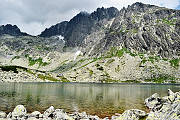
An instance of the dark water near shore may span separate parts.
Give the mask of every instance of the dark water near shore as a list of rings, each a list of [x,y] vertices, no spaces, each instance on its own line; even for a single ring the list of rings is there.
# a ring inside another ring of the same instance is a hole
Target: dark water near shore
[[[125,110],[130,109],[138,109],[147,110],[144,104],[144,100],[148,97],[155,93],[159,93],[162,97],[163,96],[167,95],[167,90],[170,89],[175,92],[180,91],[180,85],[162,85],[144,84],[146,85],[138,84],[89,84],[67,83],[0,83],[0,110],[8,112],[12,111],[16,105],[23,104],[27,108],[28,112],[33,112],[31,111],[37,110],[42,112],[46,109],[52,105],[56,108],[60,108],[65,109],[66,112],[72,112],[76,111],[81,112],[86,111],[88,114],[97,115],[101,117],[111,116],[117,113],[121,113]]]

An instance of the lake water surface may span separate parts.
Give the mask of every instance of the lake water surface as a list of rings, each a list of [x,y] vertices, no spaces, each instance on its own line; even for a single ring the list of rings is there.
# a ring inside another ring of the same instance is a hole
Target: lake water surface
[[[42,112],[52,105],[57,108],[65,109],[66,112],[74,112],[76,111],[81,112],[86,111],[88,114],[97,115],[102,118],[111,116],[117,113],[121,113],[128,109],[139,109],[147,111],[146,107],[144,105],[144,100],[148,97],[155,93],[157,93],[163,96],[167,95],[167,90],[170,89],[175,92],[180,91],[180,85],[165,85],[143,84],[92,84],[68,83],[0,83],[0,111],[4,111],[9,112],[13,110],[16,105],[22,104],[27,108],[28,112],[32,112],[36,110]]]

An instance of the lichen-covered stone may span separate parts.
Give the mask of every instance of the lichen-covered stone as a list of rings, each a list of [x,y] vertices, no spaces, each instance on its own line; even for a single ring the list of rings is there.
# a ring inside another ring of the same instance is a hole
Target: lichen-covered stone
[[[15,119],[16,117],[16,119],[24,117],[27,113],[27,112],[26,108],[22,105],[17,105],[19,106],[16,106],[12,113],[12,118]]]

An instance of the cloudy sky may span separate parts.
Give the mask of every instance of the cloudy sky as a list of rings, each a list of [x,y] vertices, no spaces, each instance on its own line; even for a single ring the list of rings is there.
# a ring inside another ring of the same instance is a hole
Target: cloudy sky
[[[109,7],[113,6],[119,8],[117,9],[121,9],[123,6],[126,7],[131,4],[137,2],[141,2],[145,3],[152,4],[169,8],[180,9],[180,0],[0,0],[0,25],[9,23],[14,25],[15,23],[21,30],[22,31],[34,35],[40,34],[45,28],[50,27],[50,26],[65,20],[69,20],[74,16],[81,11],[93,12],[96,8],[104,6],[105,7]]]

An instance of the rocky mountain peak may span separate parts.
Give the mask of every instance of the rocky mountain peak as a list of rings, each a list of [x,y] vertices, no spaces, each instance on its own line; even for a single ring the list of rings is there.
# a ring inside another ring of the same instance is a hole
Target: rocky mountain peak
[[[98,29],[104,25],[100,22],[103,21],[107,21],[117,16],[119,12],[119,10],[118,9],[113,7],[109,8],[105,8],[104,7],[100,8],[96,8],[98,9],[92,13],[91,14],[83,11],[78,14],[72,18],[69,22],[62,22],[55,25],[47,29],[40,34],[41,37],[49,37],[57,35],[59,35],[63,36],[67,46],[75,47],[76,46],[81,46],[84,39],[87,35]]]
[[[110,19],[116,16],[118,16],[116,15],[120,12],[119,11],[118,9],[114,7],[107,8],[101,7],[103,8],[97,8],[97,10],[92,13],[91,16],[93,19],[98,20],[106,19]]]
[[[7,35],[18,36],[25,36],[29,34],[21,32],[19,28],[15,25],[7,24],[8,25],[4,25],[0,26],[0,35],[9,34]]]
[[[129,9],[129,7],[134,8],[140,8],[151,7],[155,7],[155,5],[145,4],[140,2],[136,2],[136,3],[131,4],[133,5],[128,6]]]
[[[156,8],[154,9],[160,8],[154,5],[146,4],[139,2],[137,2],[133,4],[128,6],[127,11],[133,11],[140,12],[144,12],[152,8]]]

